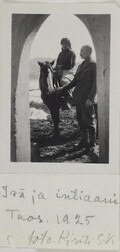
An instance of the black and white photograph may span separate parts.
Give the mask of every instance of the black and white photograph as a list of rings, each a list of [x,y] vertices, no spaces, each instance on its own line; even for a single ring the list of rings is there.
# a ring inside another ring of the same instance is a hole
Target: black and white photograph
[[[89,14],[69,13],[65,13],[64,9],[62,13],[42,14],[12,14],[12,35],[11,52],[12,56],[11,81],[11,161],[16,162],[22,162],[26,161],[37,162],[53,162],[104,163],[109,163],[109,90],[110,68],[110,26],[111,16],[108,14]]]
[[[45,251],[53,250],[66,251],[119,251],[119,184],[120,126],[119,121],[120,113],[120,77],[119,73],[120,59],[120,7],[117,1],[103,3],[91,1],[86,2],[66,3],[44,3],[33,2],[20,0],[4,1],[0,4],[0,129],[0,220],[1,225],[0,234],[0,251],[4,250]]]

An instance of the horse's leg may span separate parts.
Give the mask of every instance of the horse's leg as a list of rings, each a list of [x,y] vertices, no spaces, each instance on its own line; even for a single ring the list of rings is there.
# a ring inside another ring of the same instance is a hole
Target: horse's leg
[[[54,127],[54,131],[57,136],[59,133],[59,108],[55,103],[54,106],[52,106],[50,110],[52,119],[53,121]]]
[[[63,110],[69,110],[70,108],[68,103],[67,102],[67,98],[64,96],[62,96],[61,99],[61,107],[60,105],[61,109],[61,110],[65,111]]]

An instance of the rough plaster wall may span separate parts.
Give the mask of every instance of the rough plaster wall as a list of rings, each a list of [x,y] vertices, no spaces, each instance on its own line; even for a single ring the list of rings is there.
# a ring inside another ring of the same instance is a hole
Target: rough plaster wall
[[[28,77],[29,55],[30,47],[32,43],[33,39],[39,28],[48,16],[48,15],[18,14],[13,14],[12,19],[12,62],[11,85],[11,161],[30,161],[30,136],[29,113],[29,109],[28,105],[29,103],[28,96]],[[20,64],[20,69],[19,67]]]
[[[82,20],[88,29],[91,35],[96,50],[97,66],[97,83],[98,105],[98,115],[99,139],[100,153],[99,162],[101,163],[105,163],[109,162],[109,86],[110,64],[110,15],[78,15],[76,16]]]
[[[30,127],[29,108],[29,91],[28,93],[29,87],[29,66],[28,61],[30,53],[31,43],[31,42],[34,38],[36,32],[34,32],[30,34],[30,35],[27,39],[24,45],[21,56],[20,61],[19,67],[18,80],[16,92],[16,158],[18,162],[21,161],[29,161],[31,160],[30,141]]]

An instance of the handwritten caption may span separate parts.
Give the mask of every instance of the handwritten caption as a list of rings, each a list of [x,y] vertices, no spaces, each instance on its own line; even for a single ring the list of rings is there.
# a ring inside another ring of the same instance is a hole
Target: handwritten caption
[[[75,249],[84,248],[99,248],[103,249],[107,247],[107,249],[116,247],[118,234],[116,232],[117,215],[116,214],[119,208],[118,193],[115,189],[103,192],[99,185],[96,191],[88,190],[91,186],[78,186],[74,187],[72,186],[64,187],[59,184],[53,188],[51,182],[47,189],[43,186],[38,185],[34,187],[25,185],[21,187],[19,186],[10,185],[6,183],[1,186],[1,191],[0,196],[2,204],[2,236],[9,247],[13,239],[18,245],[19,248],[22,243],[22,247],[47,248],[77,248]]]
[[[66,193],[59,189],[57,189],[57,191],[54,196],[59,200],[64,199],[62,200],[74,201],[78,201],[76,200],[83,201],[90,203],[110,204],[119,204],[116,193],[115,193],[109,197],[105,197],[107,196],[102,197],[99,195],[97,195],[93,196],[88,193],[86,195],[83,190],[79,190],[75,188],[74,190],[70,190],[70,192]],[[21,187],[18,191],[16,190],[10,190],[8,186],[4,186],[2,187],[3,191],[2,197],[7,198],[11,198],[26,199],[26,190],[22,188],[21,190]],[[33,189],[32,193],[28,195],[31,199],[31,202],[33,205],[36,204],[36,200],[47,200],[49,197],[43,192],[42,191],[38,192],[37,193],[35,189]]]

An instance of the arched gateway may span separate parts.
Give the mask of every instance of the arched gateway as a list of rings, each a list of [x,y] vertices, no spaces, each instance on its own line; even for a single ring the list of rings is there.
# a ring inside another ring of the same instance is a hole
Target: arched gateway
[[[43,14],[13,14],[12,19],[12,61],[11,84],[11,161],[24,162],[29,162],[31,159],[30,134],[29,105],[29,56],[32,43],[36,34],[43,23],[49,15]],[[87,28],[92,38],[95,48],[96,52],[97,64],[97,83],[98,105],[99,136],[99,142],[100,152],[99,163],[109,163],[109,86],[110,64],[110,15],[93,15],[89,14],[85,15],[78,14],[74,15],[81,20]]]

